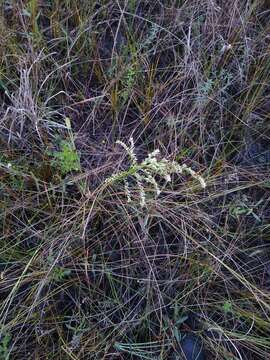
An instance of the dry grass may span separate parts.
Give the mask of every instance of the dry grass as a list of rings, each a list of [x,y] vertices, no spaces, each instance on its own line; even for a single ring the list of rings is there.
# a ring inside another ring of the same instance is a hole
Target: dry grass
[[[270,351],[270,327],[269,178],[270,148],[269,144],[270,12],[268,1],[242,0],[90,1],[85,0],[23,1],[2,0],[0,23],[0,187],[0,227],[0,359],[181,359],[178,343],[186,333],[200,337],[208,359],[268,359]],[[126,143],[133,136],[139,161],[158,147],[163,157],[190,166],[207,180],[207,188],[203,191],[192,178],[175,176],[156,199],[150,184],[146,190],[147,206],[142,210],[137,190],[132,195],[132,202],[128,204],[123,185],[104,186],[105,178],[128,167],[128,160],[122,148],[115,144],[119,139]]]

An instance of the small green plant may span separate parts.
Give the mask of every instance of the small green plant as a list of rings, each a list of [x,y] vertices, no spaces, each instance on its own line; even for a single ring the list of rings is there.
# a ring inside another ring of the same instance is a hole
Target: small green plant
[[[231,206],[229,211],[231,216],[239,220],[240,217],[243,216],[247,216],[252,215],[256,221],[261,222],[261,220],[259,216],[254,212],[254,208],[255,209],[261,204],[262,200],[259,200],[255,205],[251,205],[247,203],[248,201],[248,199],[244,197],[243,200],[239,201]]]
[[[55,257],[51,254],[49,254],[47,258],[48,265],[52,266],[51,275],[53,281],[59,282],[63,281],[65,278],[71,274],[71,270],[55,264]]]
[[[65,175],[72,171],[80,171],[81,169],[80,161],[80,157],[77,151],[72,130],[71,126],[71,122],[69,118],[65,118],[65,122],[69,137],[69,140],[62,140],[60,143],[60,151],[54,152],[51,155],[53,156],[55,165],[60,167],[61,175]]]
[[[60,151],[53,153],[53,156],[55,160],[56,164],[60,166],[61,174],[65,175],[72,171],[79,171],[81,170],[79,154],[74,146],[71,142],[64,140],[66,141],[61,141],[60,146]]]
[[[180,343],[182,336],[181,330],[180,327],[187,319],[188,321],[189,316],[184,313],[181,309],[178,303],[176,302],[171,308],[174,310],[172,319],[166,316],[164,316],[164,330],[169,331],[167,332],[172,331],[174,337],[177,342]]]
[[[54,281],[60,282],[64,280],[65,278],[71,274],[71,270],[70,269],[66,269],[62,267],[58,266],[55,266],[52,272],[52,276]]]
[[[11,335],[7,332],[0,332],[0,360],[7,360],[10,358],[9,355],[9,346],[11,339]]]
[[[268,180],[267,180],[263,183],[263,187],[267,188],[265,189],[270,189],[270,181]]]
[[[128,68],[123,80],[124,89],[121,94],[121,97],[124,104],[127,100],[132,90],[136,80],[136,74],[135,63]]]
[[[128,9],[131,13],[135,13],[136,9],[136,0],[129,0],[128,3]]]
[[[71,350],[75,350],[79,348],[80,348],[81,343],[83,335],[88,332],[91,331],[91,327],[89,327],[87,320],[84,315],[78,317],[75,315],[70,318],[71,321],[75,322],[75,326],[71,326],[71,325],[67,320],[66,324],[66,327],[70,330],[72,331],[72,337],[70,342],[70,346],[69,346]]]
[[[233,309],[231,301],[228,301],[228,300],[224,302],[222,306],[223,312],[226,314],[231,313]]]
[[[172,181],[171,175],[175,173],[177,174],[181,174],[185,173],[191,176],[195,179],[198,180],[202,188],[206,187],[205,180],[193,170],[185,164],[181,165],[174,161],[170,161],[164,158],[158,160],[159,151],[158,149],[149,154],[140,164],[138,161],[135,152],[135,147],[133,138],[130,138],[130,147],[118,139],[117,144],[121,145],[126,151],[130,159],[131,164],[128,170],[117,173],[106,179],[105,184],[110,185],[120,181],[124,181],[125,192],[128,202],[132,202],[130,188],[132,183],[127,179],[131,178],[135,180],[136,186],[139,192],[140,201],[140,205],[142,208],[146,206],[146,198],[145,183],[152,185],[157,197],[161,194],[161,189],[155,177],[159,176],[164,179],[167,183]]]

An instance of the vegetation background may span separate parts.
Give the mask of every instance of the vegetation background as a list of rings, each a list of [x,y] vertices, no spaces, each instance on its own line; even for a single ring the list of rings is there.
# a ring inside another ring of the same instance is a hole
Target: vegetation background
[[[77,0],[0,0],[0,230],[0,359],[182,359],[180,341],[188,334],[200,339],[208,359],[270,359],[270,301],[269,204],[270,198],[269,91],[270,69],[270,5],[268,0]],[[174,175],[171,183],[164,186],[163,179],[156,179],[163,187],[159,197],[154,196],[151,184],[145,184],[146,206],[140,209],[138,191],[132,187],[132,201],[128,202],[122,183],[106,186],[105,179],[129,167],[129,158],[116,141],[120,140],[127,144],[131,135],[135,142],[135,151],[140,162],[155,149],[159,149],[162,157],[189,166],[206,180],[207,188],[202,190],[192,177]]]

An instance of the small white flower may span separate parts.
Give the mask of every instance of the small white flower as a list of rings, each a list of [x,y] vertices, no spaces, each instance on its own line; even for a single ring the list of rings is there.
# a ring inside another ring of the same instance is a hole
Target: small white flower
[[[206,183],[204,179],[202,178],[204,177],[198,176],[198,179],[200,183],[202,188],[205,189],[206,187]]]
[[[66,117],[65,120],[66,128],[69,130],[71,130],[71,122],[69,117]]]
[[[136,149],[135,148],[134,140],[133,137],[130,137],[129,141],[131,145],[130,148],[132,150]]]
[[[155,179],[148,170],[144,170],[144,172],[146,176],[144,178],[145,181],[153,185],[157,196],[159,196],[161,192],[161,191],[156,180]]]
[[[137,185],[139,190],[140,204],[140,205],[142,208],[145,207],[146,203],[146,199],[145,192],[142,181],[143,181],[143,180],[142,176],[138,173],[134,173],[136,174],[134,175],[136,179]]]
[[[226,52],[231,50],[232,49],[232,45],[230,44],[224,44],[222,48],[221,47],[221,52],[222,54]]]
[[[131,201],[131,194],[129,189],[129,185],[127,180],[124,181],[125,187],[125,193],[127,198],[127,202],[130,203]]]
[[[136,165],[138,161],[137,162],[137,158],[134,149],[135,148],[133,139],[132,136],[129,140],[131,144],[131,146],[129,147],[123,142],[119,140],[116,141],[116,143],[122,146],[126,151],[129,156],[131,161],[133,165]]]
[[[161,150],[157,149],[155,150],[151,153],[148,154],[148,158],[151,159],[152,158],[156,158],[157,155],[159,155],[160,151]]]

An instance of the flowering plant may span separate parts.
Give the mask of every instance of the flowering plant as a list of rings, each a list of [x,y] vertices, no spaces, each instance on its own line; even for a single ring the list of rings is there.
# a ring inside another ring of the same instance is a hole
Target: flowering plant
[[[155,176],[159,176],[165,179],[166,183],[171,182],[171,175],[175,173],[177,174],[181,174],[185,173],[191,176],[199,182],[202,188],[206,187],[205,179],[185,164],[181,165],[174,161],[170,161],[164,158],[158,159],[157,157],[161,152],[157,149],[150,153],[148,155],[140,164],[138,161],[135,152],[135,147],[133,138],[129,138],[130,146],[119,140],[116,143],[122,146],[126,151],[130,159],[131,164],[128,170],[118,172],[106,179],[105,184],[111,185],[117,182],[123,181],[128,202],[132,202],[130,188],[132,183],[127,179],[133,177],[139,190],[140,202],[140,206],[145,208],[146,202],[145,184],[147,183],[153,186],[157,197],[161,194],[161,190]]]

